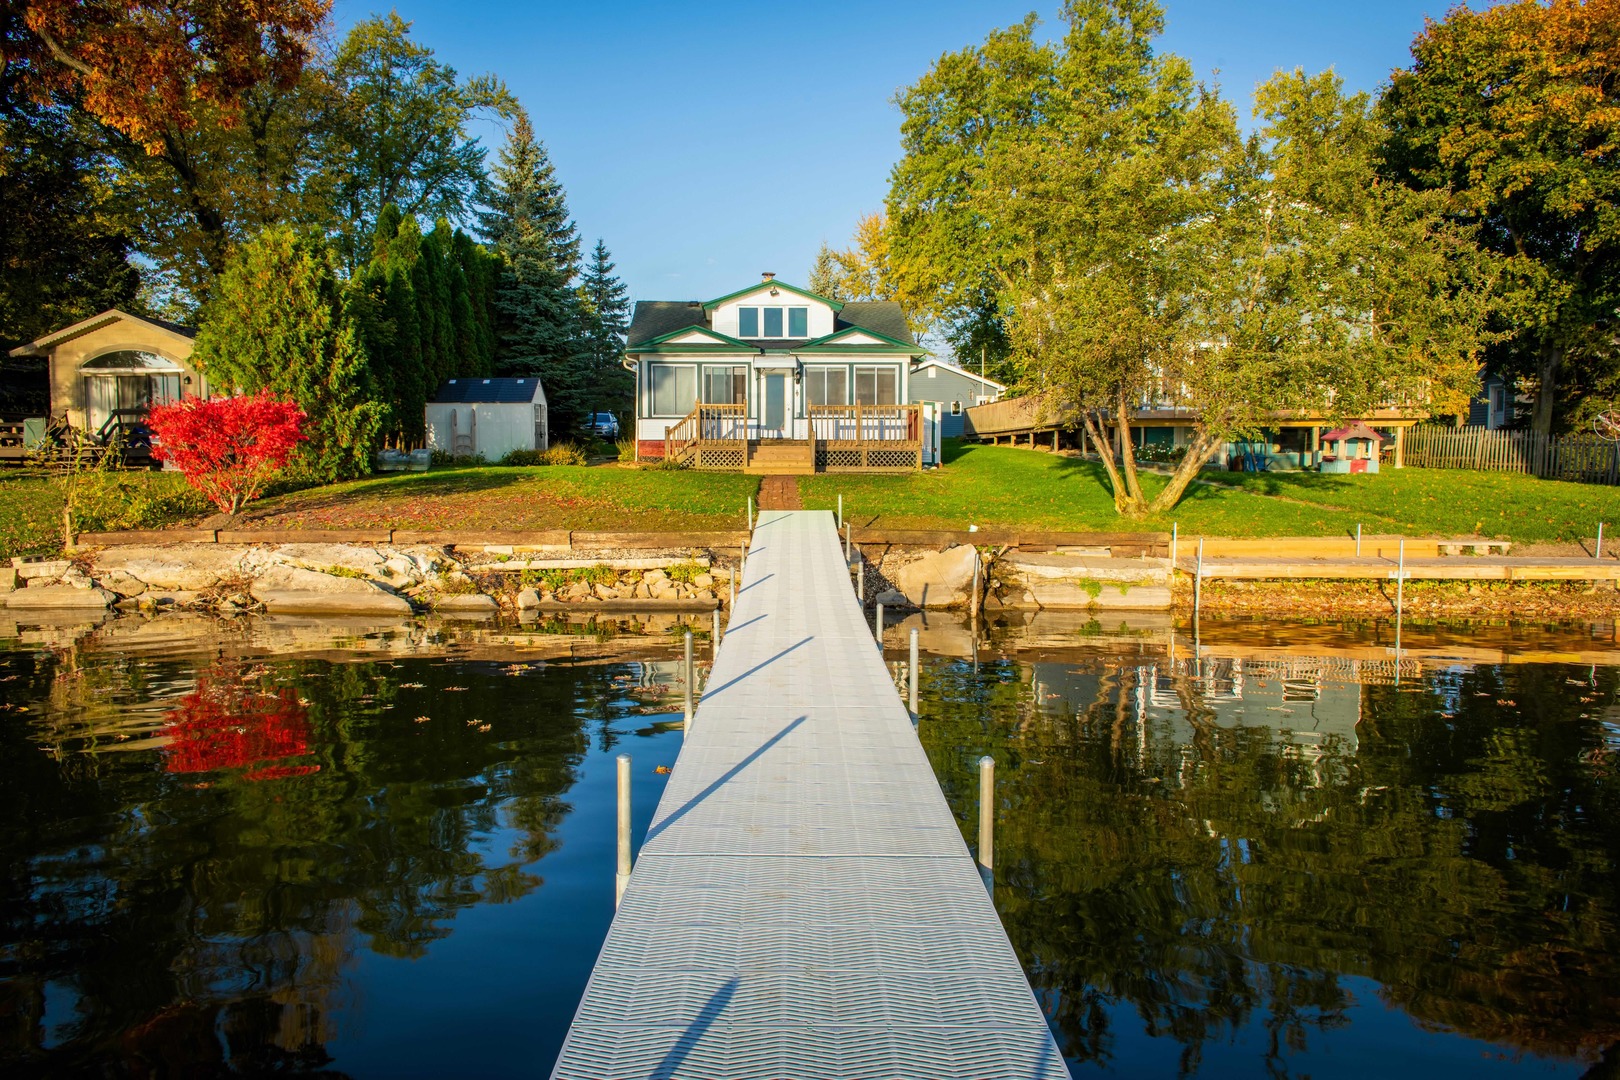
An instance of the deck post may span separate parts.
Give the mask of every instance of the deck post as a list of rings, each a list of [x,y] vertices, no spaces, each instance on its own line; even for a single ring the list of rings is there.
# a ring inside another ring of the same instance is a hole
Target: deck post
[[[911,628],[909,636],[909,663],[908,670],[909,708],[915,725],[918,715],[918,701],[919,679],[918,667],[919,649],[919,631],[915,628]]]
[[[987,888],[992,888],[993,880],[994,796],[994,758],[985,754],[979,760],[979,808],[977,861]]]
[[[694,640],[692,631],[688,628],[684,635],[684,721],[687,725],[691,724],[694,714],[694,692],[693,683],[695,670],[694,663]]]
[[[884,603],[878,602],[876,606],[875,627],[875,638],[880,654],[883,650],[884,612]]]
[[[619,907],[628,884],[632,868],[631,853],[630,754],[619,754],[617,758],[617,854],[615,909]]]

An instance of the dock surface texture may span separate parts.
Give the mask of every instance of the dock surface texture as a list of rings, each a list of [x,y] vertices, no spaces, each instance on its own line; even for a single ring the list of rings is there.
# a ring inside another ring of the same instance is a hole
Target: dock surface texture
[[[570,1080],[640,1078],[886,1078],[1063,1078],[1069,1075],[853,594],[832,516],[824,511],[764,512],[754,535],[737,604],[705,691],[552,1075]]]

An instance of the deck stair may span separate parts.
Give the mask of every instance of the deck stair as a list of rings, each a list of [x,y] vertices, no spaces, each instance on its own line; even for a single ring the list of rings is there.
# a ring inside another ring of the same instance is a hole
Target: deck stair
[[[751,475],[810,475],[816,473],[814,448],[808,441],[784,440],[751,441],[748,446],[748,457],[744,472]]]

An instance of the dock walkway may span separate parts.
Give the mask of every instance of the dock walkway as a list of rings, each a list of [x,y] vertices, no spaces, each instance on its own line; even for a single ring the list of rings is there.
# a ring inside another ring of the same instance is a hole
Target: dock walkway
[[[1055,1080],[1069,1075],[851,590],[830,513],[764,512],[753,538],[741,591],[702,700],[552,1075],[559,1080],[626,1078],[946,1078]]]

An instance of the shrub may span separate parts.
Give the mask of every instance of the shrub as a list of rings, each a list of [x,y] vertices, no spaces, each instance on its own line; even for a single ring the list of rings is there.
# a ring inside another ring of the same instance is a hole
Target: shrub
[[[222,513],[233,514],[258,495],[306,437],[303,431],[307,417],[294,401],[279,399],[267,389],[255,395],[207,399],[188,396],[178,402],[153,406],[146,420],[153,433],[153,456],[178,468],[188,483],[205,495]]]
[[[578,447],[571,443],[562,442],[552,445],[544,454],[544,463],[550,465],[584,465],[588,462],[585,453]]]
[[[514,467],[538,466],[548,464],[546,457],[546,452],[533,449],[515,449],[510,451],[499,460],[499,464],[503,466]]]
[[[652,461],[646,465],[650,468],[663,471],[677,471],[689,468],[689,462],[665,457]]]
[[[622,438],[615,445],[618,461],[623,462],[635,462],[637,455],[637,441],[633,438]]]
[[[430,458],[430,467],[446,467],[452,465],[455,460],[451,453],[447,450],[440,448],[431,449]]]

